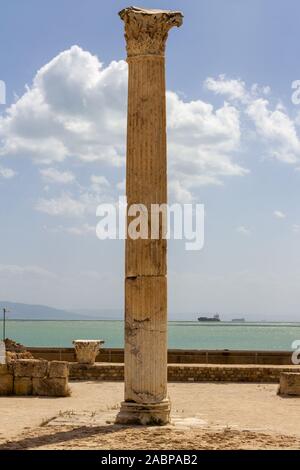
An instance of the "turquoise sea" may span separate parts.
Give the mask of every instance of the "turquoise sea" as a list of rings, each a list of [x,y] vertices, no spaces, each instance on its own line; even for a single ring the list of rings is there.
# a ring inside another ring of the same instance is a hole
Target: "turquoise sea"
[[[169,343],[167,347],[177,349],[234,349],[249,350],[253,349],[268,350],[291,350],[293,341],[300,340],[300,323],[240,323],[222,322],[217,324],[193,322],[179,322],[171,321],[169,325],[168,333]],[[124,321],[29,321],[11,320],[6,322],[6,336],[27,346],[70,347],[73,339],[104,339],[106,347],[123,347],[124,343],[123,337]],[[2,324],[0,320],[0,333],[2,333]]]

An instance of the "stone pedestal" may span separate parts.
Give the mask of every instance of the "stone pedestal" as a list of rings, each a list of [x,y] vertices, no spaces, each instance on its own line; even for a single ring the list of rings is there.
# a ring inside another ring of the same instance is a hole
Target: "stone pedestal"
[[[278,392],[280,395],[295,396],[299,396],[300,398],[300,373],[294,372],[285,372],[280,374],[280,383]]]
[[[95,362],[96,357],[100,349],[101,344],[105,342],[101,340],[74,340],[73,343],[75,350],[76,354],[77,362],[81,364],[94,364]]]
[[[163,425],[169,423],[170,409],[170,404],[169,399],[165,399],[158,403],[147,403],[141,404],[134,402],[128,402],[124,401],[121,405],[121,410],[117,418],[117,422],[120,424],[130,424],[153,425]]]
[[[170,406],[167,395],[167,273],[165,227],[160,219],[157,239],[151,239],[150,229],[147,238],[132,239],[129,234],[126,241],[125,282],[125,398],[117,418],[117,423],[156,424],[165,424],[169,422]],[[182,24],[182,14],[178,12],[151,10],[130,7],[121,11],[120,16],[125,24],[125,35],[127,50],[127,60],[129,68],[127,142],[126,188],[128,211],[133,204],[143,205],[151,215],[151,204],[167,204],[166,110],[165,95],[165,46],[169,29]],[[128,228],[132,219],[128,213],[127,220]]]

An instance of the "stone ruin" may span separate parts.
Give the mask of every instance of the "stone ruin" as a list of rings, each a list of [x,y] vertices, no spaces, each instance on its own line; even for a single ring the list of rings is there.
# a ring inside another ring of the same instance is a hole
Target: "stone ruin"
[[[40,396],[61,397],[70,396],[70,391],[68,383],[69,371],[69,367],[68,362],[60,361],[51,361],[36,359],[27,351],[25,347],[10,340],[5,340],[5,345],[7,349],[5,356],[5,363],[0,363],[0,396],[18,395],[19,396]]]
[[[296,396],[300,397],[300,373],[298,372],[284,372],[280,374],[280,382],[278,390],[278,394],[282,396]]]
[[[69,368],[67,362],[59,361],[52,361],[33,359],[19,359],[10,361],[6,364],[0,364],[0,396],[12,395],[27,396],[29,395],[59,397],[69,396],[70,392],[68,384]]]
[[[27,351],[26,347],[21,344],[14,341],[8,338],[4,340],[4,344],[6,352],[6,359],[8,362],[12,360],[19,359],[32,359],[35,357],[28,351]]]

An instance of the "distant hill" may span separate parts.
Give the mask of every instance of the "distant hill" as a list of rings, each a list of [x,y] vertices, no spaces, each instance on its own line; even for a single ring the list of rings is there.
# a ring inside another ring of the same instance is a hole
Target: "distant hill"
[[[34,305],[4,301],[0,301],[0,319],[2,319],[2,309],[6,308],[10,311],[7,314],[7,319],[30,320],[85,320],[90,319],[85,315],[79,314],[42,305]]]
[[[122,309],[76,309],[71,311],[75,313],[76,314],[85,316],[85,318],[95,319],[110,320],[122,320],[123,318],[123,313]]]

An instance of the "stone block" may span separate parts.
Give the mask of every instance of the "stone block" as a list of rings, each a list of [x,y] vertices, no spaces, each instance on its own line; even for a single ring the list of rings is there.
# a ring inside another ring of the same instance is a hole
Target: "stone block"
[[[15,377],[14,382],[14,394],[16,395],[23,396],[32,395],[32,379],[28,377]]]
[[[64,361],[50,361],[49,364],[48,376],[51,378],[63,378],[68,377],[69,373],[69,367],[68,362]]]
[[[5,364],[0,364],[0,376],[3,375],[4,375],[8,374],[9,370],[8,372],[8,366]]]
[[[28,359],[20,359],[13,362],[14,373],[15,377],[30,377],[41,378],[47,376],[48,366],[48,361],[44,360]]]
[[[280,374],[280,383],[278,392],[280,395],[299,396],[300,398],[300,373],[290,372],[284,372]]]
[[[0,375],[0,396],[2,396],[11,395],[13,392],[13,375],[11,374],[4,374]]]
[[[68,385],[68,378],[52,378],[46,377],[48,378],[33,378],[33,395],[42,396],[56,396],[61,397],[70,395],[70,391]]]

